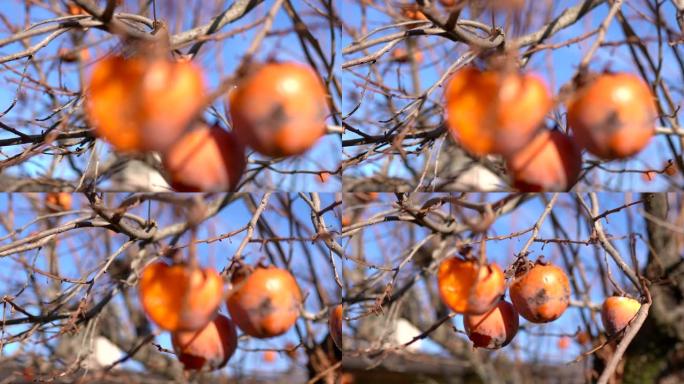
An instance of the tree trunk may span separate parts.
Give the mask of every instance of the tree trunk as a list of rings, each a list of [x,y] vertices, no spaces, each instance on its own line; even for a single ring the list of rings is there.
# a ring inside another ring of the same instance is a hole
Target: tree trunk
[[[667,194],[644,194],[645,217],[650,251],[644,274],[651,282],[650,289],[653,299],[653,304],[649,315],[641,330],[631,344],[625,355],[624,383],[669,383],[684,380],[684,264],[677,240],[681,234],[670,228],[675,227],[682,229],[681,225],[677,226],[672,218],[668,218],[670,207]]]

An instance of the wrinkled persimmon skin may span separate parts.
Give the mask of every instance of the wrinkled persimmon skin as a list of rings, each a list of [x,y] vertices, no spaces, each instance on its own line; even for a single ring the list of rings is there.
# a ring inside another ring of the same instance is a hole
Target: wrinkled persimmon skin
[[[488,349],[499,349],[509,344],[517,333],[519,326],[518,314],[513,306],[505,300],[501,300],[496,306],[486,313],[481,315],[465,315],[463,319],[466,334],[476,347]]]
[[[212,192],[231,191],[235,190],[244,171],[246,164],[243,146],[234,134],[224,130],[218,126],[209,127],[204,124],[187,133],[167,151],[162,156],[165,169],[170,173],[172,187],[178,192]]]
[[[479,267],[476,261],[462,259],[454,257],[445,260],[440,265],[437,276],[439,292],[443,302],[453,311],[457,313],[478,314],[484,313],[494,306],[504,293],[505,287],[505,281],[503,273],[496,263],[493,263]]]
[[[496,71],[481,71],[473,67],[467,67],[458,71],[450,80],[445,91],[447,125],[452,136],[466,151],[479,156],[490,154],[506,155],[515,152],[527,144],[538,129],[552,106],[551,95],[544,81],[538,76],[531,74],[522,75],[513,73],[503,74]]]
[[[568,277],[562,269],[553,265],[536,264],[529,270],[522,275],[515,278],[510,288],[511,301],[521,316],[533,323],[545,323],[553,321],[560,317],[568,307],[570,296],[570,289]]]
[[[584,87],[579,89],[574,97],[570,100],[568,108],[568,124],[573,131],[578,143],[594,155],[607,160],[627,158],[636,154],[647,146],[655,131],[655,123],[658,113],[654,97],[648,85],[635,75],[624,73],[602,74]]]
[[[602,305],[601,316],[603,324],[607,334],[610,336],[617,334],[627,327],[631,320],[635,317],[641,306],[640,302],[632,298],[616,296],[613,296],[606,299]]]
[[[140,278],[139,287],[139,297],[143,308],[148,317],[162,329],[170,331],[196,331],[203,328],[216,314],[223,298],[223,282],[219,274],[212,268],[190,270],[192,268],[180,264],[170,266],[162,262],[155,262],[144,269]]]
[[[257,338],[267,338],[281,335],[288,331],[295,323],[300,313],[302,302],[301,292],[293,276],[286,270],[270,266],[266,268],[259,267],[248,276],[233,282],[234,288],[227,298],[227,305],[231,316],[237,325],[244,333]]]
[[[173,62],[161,59],[151,60],[144,58],[125,58],[118,56],[110,56],[95,64],[88,86],[88,95],[85,105],[86,114],[97,135],[107,141],[117,150],[122,152],[141,151],[163,151],[178,139],[194,118],[201,110],[205,92],[205,83],[200,69],[190,62]]]
[[[567,191],[576,183],[581,171],[582,163],[581,152],[579,148],[571,137],[561,132],[544,130],[535,136],[533,140],[519,151],[507,158],[506,165],[514,186],[518,190],[526,192],[555,191]]]
[[[331,309],[329,315],[328,323],[331,336],[334,342],[339,349],[342,349],[342,332],[343,310],[343,306],[340,304]]]
[[[215,370],[224,367],[235,352],[237,347],[237,333],[236,328],[232,321],[227,317],[219,314],[202,329],[198,331],[174,332],[171,336],[172,343],[174,351],[186,370]]]
[[[247,75],[229,95],[230,113],[236,134],[249,146],[263,155],[275,157],[300,155],[312,147],[326,132],[325,120],[328,113],[327,94],[322,82],[315,72],[309,67],[295,62],[267,63]]]

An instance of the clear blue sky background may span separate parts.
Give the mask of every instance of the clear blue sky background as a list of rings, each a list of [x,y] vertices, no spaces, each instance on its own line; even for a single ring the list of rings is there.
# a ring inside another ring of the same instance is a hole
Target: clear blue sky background
[[[232,75],[249,45],[263,25],[259,24],[218,43],[210,41],[203,47],[197,61],[204,69],[210,89],[214,89],[219,85],[219,80]],[[275,165],[278,170],[334,171],[338,168],[341,157],[341,143],[338,135],[327,135],[304,155]],[[257,53],[257,59],[275,58],[282,61],[291,60],[307,62],[299,42],[294,33],[279,33],[292,28],[292,22],[282,8],[274,20],[273,31],[264,41],[262,47]],[[327,183],[321,183],[317,175],[306,174],[290,175],[280,175],[272,172],[272,181],[280,190],[337,191],[342,187],[338,177],[331,177]],[[4,123],[20,129],[25,133],[36,134],[36,129],[30,132],[13,122],[18,119],[30,117],[32,112],[40,111],[38,117],[47,117],[53,107],[44,93],[29,89],[26,93],[32,98],[26,105],[17,107],[1,119]],[[7,109],[16,95],[18,76],[10,71],[22,71],[27,60],[18,60],[6,64],[11,70],[0,65],[0,111]],[[320,30],[318,41],[327,57],[331,57],[331,42],[329,30],[320,17],[314,17],[310,8],[304,1],[296,0],[294,4],[303,19],[314,32]],[[64,63],[62,79],[57,75],[57,71],[48,71],[45,64],[40,64],[49,75],[47,81],[54,86],[61,84],[70,91],[78,91],[80,87],[77,65]],[[182,31],[207,22],[212,17],[227,9],[232,2],[225,1],[218,10],[205,5],[198,14],[194,9],[186,11]],[[272,4],[268,1],[258,6],[245,17],[223,28],[219,33],[244,28],[263,18]],[[0,14],[16,24],[25,19],[24,0],[5,0],[0,2]],[[13,169],[11,173],[35,176],[45,172],[53,157],[38,156],[22,166],[21,170]],[[36,54],[35,58],[39,63],[54,58],[60,47],[72,47],[69,34],[64,34]],[[112,38],[90,50],[92,58],[84,69],[88,74],[94,61],[109,53],[119,40]],[[55,17],[54,13],[34,7],[34,11],[28,18],[33,23]],[[64,160],[54,175],[63,178],[74,178],[73,171]],[[0,57],[25,49],[19,42],[0,48]],[[88,34],[87,44],[93,44],[110,35],[92,29]],[[137,0],[126,0],[120,9],[125,12],[138,13]],[[221,98],[213,104],[221,114],[226,114],[225,99]],[[22,147],[2,147],[3,155],[8,156],[18,153]],[[10,34],[3,24],[0,28],[0,40]],[[0,131],[0,139],[16,137],[13,133]],[[165,2],[157,2],[160,16],[164,14]],[[40,35],[29,40],[34,45],[46,36]],[[58,94],[59,103],[65,103],[71,98]],[[87,156],[81,156],[76,162],[82,166],[87,160]],[[34,68],[29,68],[28,74],[36,78]],[[58,116],[47,121],[45,125],[56,122]],[[255,159],[259,156],[255,154],[249,157]]]
[[[595,40],[593,36],[581,42],[552,51],[543,51],[535,54],[526,69],[540,74],[548,83],[555,95],[561,86],[567,83],[575,73],[581,58]],[[466,49],[466,45],[447,42],[441,37],[421,37],[413,39],[426,55],[421,67],[421,91],[431,86]],[[587,177],[590,183],[598,182],[606,186],[606,190],[643,190],[654,191],[667,189],[669,185],[664,176],[658,175],[651,181],[645,182],[641,173],[620,174],[594,171]],[[671,152],[664,137],[660,135],[650,142],[648,147],[636,156],[625,161],[616,161],[604,164],[611,169],[662,169],[665,162],[671,158]],[[590,69],[597,71],[605,69],[639,74],[626,45],[615,47],[602,47],[594,57]],[[550,44],[564,42],[597,28],[607,15],[608,7],[604,4],[595,9],[576,24],[558,33],[544,43]],[[664,36],[662,75],[673,91],[675,103],[681,105],[682,96],[680,84],[682,80],[678,65]],[[369,69],[368,64],[350,68],[356,75],[343,71],[342,77],[345,90],[343,111],[348,114],[357,103],[349,98],[355,91],[358,96]],[[629,16],[634,14],[634,7],[643,8],[642,1],[637,4],[627,3],[622,8],[640,37],[650,42],[648,48],[654,57],[658,57],[657,33],[653,26]],[[386,98],[370,91],[366,93],[363,105],[353,116],[376,121],[388,119],[389,115],[377,111],[386,111]],[[420,92],[411,92],[410,65],[393,63],[382,73],[385,84],[391,87],[403,87],[412,95]],[[344,0],[343,17],[349,25],[358,28],[363,18],[359,2],[355,0]],[[538,8],[540,17],[550,9],[553,15],[558,15],[569,6],[576,5],[578,1],[562,0],[534,2]],[[367,31],[394,23],[386,14],[371,7],[366,7]],[[350,169],[347,174],[357,176],[374,174],[385,165],[385,159]],[[624,41],[624,37],[618,22],[614,20],[607,32],[606,42]],[[398,156],[390,169],[390,176],[406,177],[410,176]],[[675,14],[671,2],[664,2],[661,12],[671,25],[678,25],[674,20]],[[542,23],[538,19],[528,31],[507,31],[508,37],[514,37],[539,29]],[[380,50],[383,44],[371,47],[367,52],[343,56],[343,62]],[[417,159],[413,155],[410,159],[414,169],[421,170],[426,156]],[[374,38],[398,32],[399,28],[392,28],[373,35]],[[382,134],[380,130],[365,126],[358,126],[368,134]],[[432,95],[433,102],[440,102],[444,90],[438,89]],[[394,97],[397,109],[411,101]],[[343,36],[343,46],[347,46],[354,41],[346,32]],[[346,155],[355,154],[360,150],[353,147],[345,149]],[[359,138],[348,131],[343,139]],[[379,60],[387,62],[391,54],[391,50]],[[383,7],[387,4],[382,1],[375,1]],[[464,19],[469,17],[467,10],[463,14]],[[565,114],[565,108],[556,111]],[[403,42],[396,47],[406,47]],[[391,128],[392,122],[384,127]],[[499,20],[499,25],[503,25],[503,20]],[[681,184],[681,175],[677,179]],[[394,11],[399,12],[398,6]]]
[[[86,270],[93,271],[104,259],[101,252],[103,245],[101,234],[105,229],[84,228],[60,234],[58,244],[59,266],[63,276],[73,278],[83,278]],[[304,304],[307,311],[317,312],[321,309],[311,283],[312,278],[303,249],[309,248],[318,277],[334,276],[329,266],[329,254],[321,250],[316,243],[309,241],[282,241],[280,245],[291,262],[291,267],[306,299]],[[238,366],[243,372],[256,371],[267,372],[288,369],[289,358],[281,354],[273,364],[263,363],[263,352],[247,352],[246,349],[283,349],[288,342],[298,345],[299,339],[294,328],[282,336],[266,340],[240,340],[238,352],[233,357],[227,369],[233,371]],[[198,233],[198,239],[206,239],[240,229],[253,217],[241,199],[228,206],[215,217],[202,225]],[[45,229],[45,220],[28,226],[30,221],[36,218],[36,214],[25,195],[15,194],[0,194],[0,211],[6,212],[13,206],[12,229],[24,229],[17,234],[17,238],[23,238],[36,231]],[[18,296],[19,288],[25,285],[29,276],[15,259],[16,255],[0,258],[0,295],[16,296],[16,302],[23,305],[36,299],[31,289]],[[221,271],[229,262],[246,233],[242,232],[234,237],[209,244],[198,244],[197,253],[202,266],[211,266]],[[290,220],[272,207],[281,207],[275,194],[263,216],[278,237],[299,236],[291,233]],[[160,209],[159,203],[153,202],[150,211],[161,228],[179,221],[174,218],[171,206],[167,205]],[[296,220],[311,228],[310,211],[307,204],[297,197],[293,205]],[[253,263],[266,256],[260,243],[249,243],[243,253],[246,262]],[[36,260],[36,267],[47,271],[47,248],[26,252],[23,256],[29,260]],[[330,299],[339,302],[340,292],[331,279],[321,279]],[[105,275],[96,284],[95,297],[99,298],[114,286]],[[338,231],[340,224],[333,211],[329,211],[324,217],[330,231]],[[327,322],[324,320],[314,325],[314,332],[319,342],[327,332]],[[42,341],[34,340],[24,348],[46,354]],[[166,348],[171,349],[169,333],[163,332],[155,341]],[[112,240],[112,250],[116,249],[128,239],[124,235],[113,235]],[[75,195],[73,209],[88,206],[84,196]],[[5,336],[27,330],[27,326],[13,326],[5,329]],[[334,201],[333,194],[321,194],[321,206],[326,207]],[[5,344],[2,352],[7,355],[17,351],[18,344]],[[53,282],[42,275],[34,275],[44,289]],[[130,211],[142,217],[147,217],[147,204]],[[12,241],[5,238],[7,232],[4,228],[0,230],[0,246]],[[24,317],[20,312],[10,315],[8,306],[5,314],[7,318]],[[78,215],[72,214],[62,218],[61,223],[75,219]],[[270,237],[255,230],[254,238]],[[28,305],[27,309],[32,313],[38,313],[36,306]],[[115,202],[121,201],[126,195],[120,194],[113,198]],[[177,245],[188,244],[189,239],[186,235]],[[35,193],[36,200],[43,202],[43,196]],[[227,315],[226,307],[222,304],[220,312]],[[265,246],[274,251],[274,242]],[[62,283],[62,291],[72,284]],[[83,290],[75,299],[76,301],[83,297]],[[136,363],[128,363],[128,367],[137,367]],[[133,297],[137,297],[137,291],[132,288]],[[101,250],[95,258],[94,249]],[[120,304],[119,299],[114,299],[113,304]],[[257,203],[262,196],[255,196]],[[301,319],[298,324],[303,327]]]
[[[520,324],[528,330],[520,331],[511,344],[495,353],[527,360],[534,359],[564,363],[573,360],[581,351],[580,346],[573,341],[568,349],[563,350],[557,349],[558,337],[538,335],[542,333],[555,335],[562,334],[573,334],[583,325],[577,308],[571,307],[558,320],[544,325],[535,325],[520,317]],[[375,265],[397,266],[411,247],[431,232],[417,226],[415,239],[409,244],[408,227],[414,225],[395,221],[388,221],[371,226],[364,233],[365,254],[368,262]],[[646,235],[641,206],[637,205],[609,216],[603,223],[607,236],[619,237],[629,235],[629,219],[633,224],[633,231],[643,236],[636,241],[636,255],[642,268],[647,258]],[[539,218],[546,204],[540,197],[530,200],[514,211],[496,220],[488,233],[489,237],[502,236],[531,228]],[[586,240],[590,237],[583,218],[577,216],[574,204],[574,195],[565,194],[560,196],[553,210],[572,240]],[[517,238],[487,242],[487,256],[490,262],[495,262],[503,269],[510,265],[531,235],[527,233]],[[605,297],[600,283],[595,254],[599,247],[580,245],[575,246],[584,265],[586,275],[591,288],[589,295],[592,302],[601,304]],[[542,254],[546,261],[559,265],[567,271],[557,244],[532,243],[529,258],[534,261]],[[599,203],[601,212],[617,207],[639,198],[638,194],[599,193]],[[603,265],[606,257],[614,278],[623,289],[632,294],[636,292],[633,287],[610,258],[601,249],[597,252]],[[378,201],[370,205],[362,217],[367,218],[391,208],[391,203],[397,200],[390,194],[381,194]],[[553,231],[553,226],[549,216],[540,229],[538,239],[558,238]],[[623,258],[631,265],[628,239],[613,242]],[[424,352],[445,354],[441,347],[426,339],[421,347]],[[410,262],[400,274],[404,279],[411,279],[418,271]],[[481,195],[482,201],[494,202],[501,199],[506,194],[492,193]],[[454,317],[453,323],[460,331],[464,330],[461,315]],[[377,287],[384,288],[384,284],[391,280],[391,273],[378,280]],[[455,252],[456,238],[447,238],[451,251]],[[358,309],[351,307],[349,317],[359,316]],[[433,275],[428,281],[436,290],[436,279]],[[417,199],[423,202],[436,195],[426,195]],[[367,275],[375,275],[379,271],[367,268]],[[394,290],[405,285],[401,277]],[[455,333],[453,337],[461,337],[465,339],[465,335]],[[471,197],[470,201],[481,201],[475,197]],[[449,212],[449,207],[443,207],[442,211]],[[568,254],[573,257],[574,253],[568,248]],[[597,315],[598,326],[603,327]],[[422,281],[419,289],[424,292]],[[510,301],[508,291],[505,298]],[[592,328],[595,336],[597,328]],[[574,292],[572,298],[578,299]],[[579,276],[575,270],[575,277]]]

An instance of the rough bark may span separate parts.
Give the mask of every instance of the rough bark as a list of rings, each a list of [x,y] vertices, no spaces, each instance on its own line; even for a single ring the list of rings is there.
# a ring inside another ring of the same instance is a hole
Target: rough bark
[[[644,274],[651,282],[650,288],[653,300],[650,314],[641,330],[626,353],[625,362],[624,383],[669,382],[679,379],[684,379],[684,261],[678,242],[678,233],[663,223],[674,226],[670,204],[667,194],[646,194],[644,207],[646,214],[646,227],[651,251],[648,256],[648,263],[644,269]]]

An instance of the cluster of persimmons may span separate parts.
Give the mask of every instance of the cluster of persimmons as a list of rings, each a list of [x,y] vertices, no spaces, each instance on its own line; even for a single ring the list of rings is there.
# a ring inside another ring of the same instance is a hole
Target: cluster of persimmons
[[[270,62],[251,65],[238,71],[234,88],[229,90],[226,97],[232,123],[232,132],[216,124],[207,124],[201,115],[216,97],[208,92],[203,70],[192,61],[171,59],[168,49],[136,49],[129,55],[109,55],[95,64],[88,84],[85,108],[87,117],[97,135],[111,144],[115,150],[122,152],[159,151],[171,186],[177,191],[231,191],[236,189],[246,165],[245,150],[247,146],[266,156],[275,157],[294,156],[304,153],[326,132],[325,121],[327,114],[327,93],[320,78],[309,66],[294,62]]]
[[[236,326],[245,334],[260,339],[271,338],[284,334],[295,324],[303,305],[302,293],[293,275],[287,270],[271,266],[259,265],[255,267],[243,266],[233,272],[229,290],[225,290],[223,277],[214,268],[202,268],[183,263],[168,264],[158,260],[147,266],[142,272],[139,283],[139,296],[142,307],[149,319],[162,329],[170,332],[174,350],[186,370],[213,370],[223,368],[237,349],[238,336]],[[329,315],[330,332],[335,342],[341,347],[341,331],[342,307],[331,308]],[[219,308],[225,301],[230,317],[218,313]]]
[[[566,191],[578,181],[582,167],[582,149],[604,160],[624,159],[634,155],[646,147],[655,131],[655,123],[658,113],[654,95],[648,85],[640,77],[627,73],[590,74],[583,71],[575,78],[573,94],[567,100],[569,134],[544,128],[544,119],[562,98],[554,99],[546,84],[539,76],[495,64],[487,70],[481,70],[473,66],[462,68],[451,77],[445,91],[446,124],[453,137],[466,151],[475,156],[500,155],[504,159],[513,187],[525,191]],[[472,11],[479,7],[512,12],[520,10],[525,1],[482,0],[469,3]],[[401,14],[405,19],[429,20],[415,3],[402,6]],[[411,59],[418,63],[424,59],[418,50],[411,56],[402,48],[393,51],[392,60],[403,64]],[[439,0],[444,8],[463,7],[463,2],[449,0]]]
[[[567,101],[568,134],[555,130],[546,129],[543,121],[556,103],[543,80],[535,74],[523,74],[516,70],[481,70],[474,67],[465,67],[452,76],[445,90],[447,127],[456,141],[467,151],[477,156],[500,155],[505,161],[513,186],[524,191],[562,191],[570,189],[577,181],[582,168],[582,148],[604,160],[624,159],[635,155],[648,144],[655,131],[655,121],[658,115],[655,99],[649,86],[639,77],[628,73],[608,73],[584,75],[576,79],[576,88]]]
[[[467,255],[448,258],[440,264],[437,274],[439,292],[443,302],[451,310],[464,316],[463,321],[466,334],[476,347],[490,349],[499,349],[509,344],[519,329],[519,315],[533,323],[549,323],[559,318],[566,310],[570,301],[570,287],[568,277],[562,269],[552,264],[544,262],[541,258],[534,263],[526,260],[514,266],[509,288],[510,302],[503,300],[507,282],[504,273],[496,263],[486,263]],[[601,315],[604,328],[609,336],[615,336],[625,329],[640,308],[640,302],[631,298],[619,296],[613,296],[606,299],[602,307]]]

